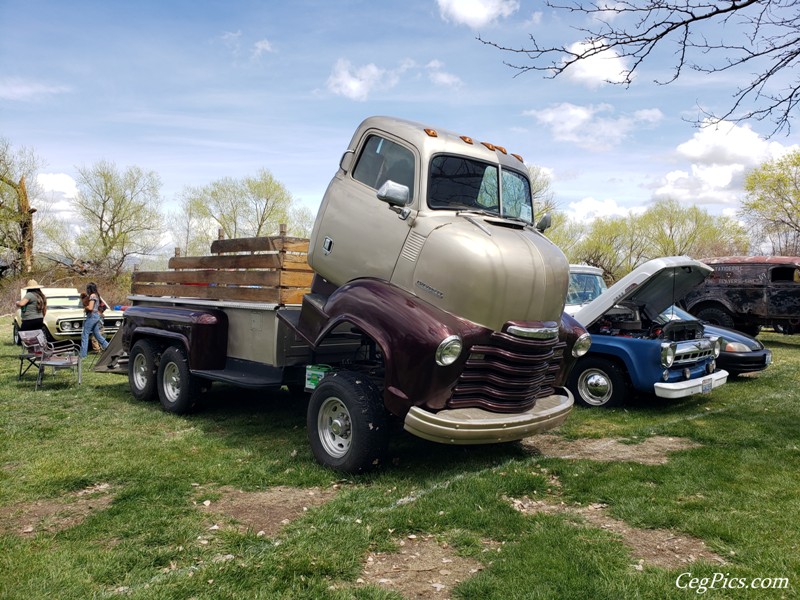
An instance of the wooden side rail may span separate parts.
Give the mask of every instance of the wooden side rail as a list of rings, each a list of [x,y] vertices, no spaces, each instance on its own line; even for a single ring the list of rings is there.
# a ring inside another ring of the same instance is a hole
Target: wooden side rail
[[[300,304],[304,295],[310,291],[313,272],[307,262],[309,240],[283,236],[244,238],[214,241],[211,246],[212,255],[193,257],[171,257],[168,264],[171,271],[133,272],[132,294],[152,296],[186,297],[217,300],[236,300],[280,304]]]

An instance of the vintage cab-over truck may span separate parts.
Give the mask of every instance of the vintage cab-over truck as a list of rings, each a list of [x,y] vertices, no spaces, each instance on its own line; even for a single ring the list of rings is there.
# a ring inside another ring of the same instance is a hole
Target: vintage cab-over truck
[[[564,254],[534,227],[530,180],[522,159],[501,147],[417,123],[386,117],[371,117],[358,127],[323,198],[308,246],[307,263],[303,240],[283,237],[216,241],[211,248],[213,256],[171,258],[169,272],[136,273],[119,341],[98,364],[100,369],[113,369],[116,359],[127,353],[130,389],[138,399],[158,395],[166,411],[185,413],[209,382],[222,381],[245,387],[270,389],[285,385],[310,392],[307,425],[312,450],[318,462],[344,472],[359,472],[379,462],[387,447],[390,423],[399,420],[407,431],[422,438],[448,444],[479,444],[516,440],[561,424],[574,402],[564,383],[572,362],[589,348],[590,335],[563,310],[570,268]]]

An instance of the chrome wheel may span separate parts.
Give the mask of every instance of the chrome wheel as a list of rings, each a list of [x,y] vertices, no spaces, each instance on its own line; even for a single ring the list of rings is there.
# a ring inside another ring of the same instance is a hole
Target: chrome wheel
[[[166,400],[171,403],[177,402],[180,398],[181,388],[181,374],[177,365],[173,362],[169,362],[164,367],[162,377],[162,389]]]
[[[148,359],[142,354],[140,353],[136,355],[133,364],[133,369],[132,374],[133,382],[137,389],[142,390],[146,388],[152,377],[152,369],[148,364]]]
[[[340,458],[349,452],[352,441],[352,426],[350,413],[344,403],[338,397],[329,397],[324,400],[318,412],[317,427],[318,437],[324,449],[331,457]]]
[[[578,382],[578,391],[584,401],[593,406],[601,406],[607,403],[612,396],[614,391],[613,385],[610,379],[606,373],[597,369],[588,369],[580,375]]]

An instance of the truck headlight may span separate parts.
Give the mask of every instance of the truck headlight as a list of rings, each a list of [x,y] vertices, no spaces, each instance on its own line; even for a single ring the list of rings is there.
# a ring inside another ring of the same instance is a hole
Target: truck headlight
[[[436,363],[441,366],[447,366],[452,364],[457,360],[461,353],[463,345],[461,338],[457,335],[451,335],[444,339],[439,345],[436,351],[435,356]]]
[[[661,344],[661,365],[667,368],[671,367],[674,361],[676,352],[676,348],[675,344],[665,342]]]
[[[715,358],[720,356],[721,349],[721,341],[719,337],[713,337],[715,338],[711,338]]]
[[[72,330],[72,323],[70,322],[63,322],[59,323],[59,328],[63,331],[68,331]]]
[[[578,358],[584,356],[589,350],[592,342],[591,336],[588,332],[586,332],[579,336],[572,348],[572,353],[573,357]]]

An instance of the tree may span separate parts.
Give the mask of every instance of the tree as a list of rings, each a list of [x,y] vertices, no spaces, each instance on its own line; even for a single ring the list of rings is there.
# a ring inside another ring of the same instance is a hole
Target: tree
[[[49,223],[46,228],[51,242],[61,254],[78,264],[87,264],[110,271],[116,277],[122,272],[130,258],[151,255],[161,247],[162,219],[159,209],[160,179],[155,172],[146,172],[134,165],[121,173],[113,162],[101,161],[89,167],[79,167],[77,180],[78,194],[74,201],[74,208],[77,218],[74,223]]]
[[[201,204],[199,199],[200,191],[196,188],[189,187],[184,190],[180,196],[178,209],[171,214],[168,223],[168,229],[171,234],[177,250],[184,256],[200,256],[208,253],[211,242],[218,236],[209,219],[205,217],[207,211]]]
[[[796,70],[800,56],[800,13],[796,0],[659,0],[600,2],[593,0],[578,0],[567,4],[549,1],[548,6],[558,11],[589,18],[590,25],[575,27],[584,37],[580,42],[562,45],[541,44],[531,34],[529,47],[511,48],[478,38],[482,42],[507,52],[517,53],[531,60],[524,64],[505,63],[520,72],[541,71],[553,78],[595,58],[616,58],[629,61],[622,72],[607,82],[629,86],[646,61],[662,50],[672,51],[673,56],[670,76],[655,83],[666,84],[674,82],[687,70],[719,75],[720,83],[725,84],[724,76],[730,71],[745,71],[750,82],[733,90],[731,104],[717,114],[705,113],[712,123],[728,120],[738,122],[769,119],[774,123],[773,135],[782,130],[790,131],[793,112],[800,100],[800,76]]]
[[[528,165],[528,171],[531,182],[531,190],[535,215],[534,222],[538,221],[544,214],[549,213],[554,214],[558,209],[558,204],[555,200],[554,193],[552,189],[552,178],[545,168],[535,165]]]
[[[596,219],[588,226],[579,242],[569,239],[575,232],[565,236],[570,246],[565,252],[572,262],[583,262],[603,269],[605,274],[615,281],[647,260],[667,256],[686,255],[697,258],[743,254],[747,253],[749,246],[747,233],[743,226],[730,217],[710,215],[707,211],[695,206],[685,207],[675,200],[667,199],[656,202],[642,214],[631,214],[626,217],[609,217]]]
[[[37,195],[36,180],[35,175],[40,163],[31,150],[23,148],[14,152],[9,141],[0,137],[0,248],[10,251],[14,271],[30,272],[32,268],[34,235],[33,213],[37,210],[30,205],[29,197]]]
[[[575,249],[576,262],[582,262],[603,269],[605,276],[615,280],[625,275],[645,260],[646,245],[647,241],[638,229],[637,224],[637,216],[631,215],[625,217],[608,217],[595,219],[589,226],[587,233]]]
[[[186,188],[182,194],[181,214],[184,220],[194,219],[198,220],[197,230],[201,232],[200,237],[206,240],[209,229],[215,232],[212,239],[216,238],[216,230],[220,230],[226,238],[278,235],[280,224],[287,224],[293,234],[298,227],[303,233],[311,233],[308,225],[310,213],[294,206],[294,199],[288,190],[267,169],[261,169],[255,177],[246,177],[238,180],[228,177],[213,182],[205,186]],[[182,236],[182,239],[189,240],[191,236]]]
[[[715,216],[694,205],[684,207],[673,198],[658,201],[637,218],[637,228],[647,241],[645,255],[648,259],[666,256],[688,255],[696,258],[742,254],[747,252],[749,243],[746,230],[734,219],[724,216]]]
[[[746,198],[739,213],[755,233],[759,241],[766,241],[771,245],[773,253],[795,255],[800,255],[800,151],[795,151],[779,159],[767,161],[747,174],[745,181]]]

